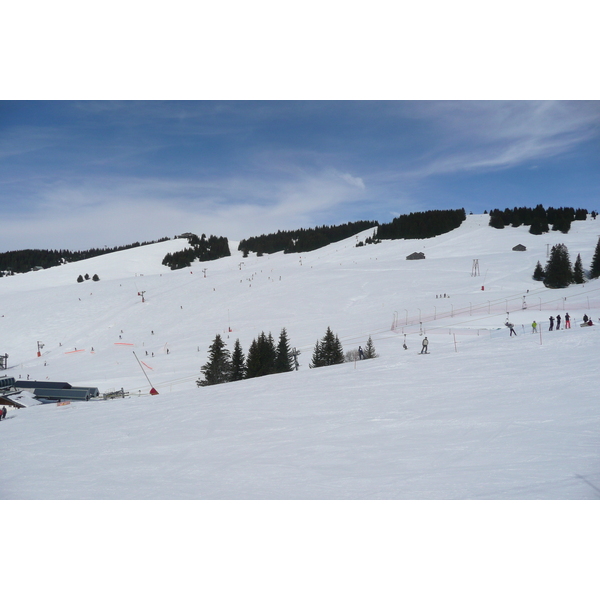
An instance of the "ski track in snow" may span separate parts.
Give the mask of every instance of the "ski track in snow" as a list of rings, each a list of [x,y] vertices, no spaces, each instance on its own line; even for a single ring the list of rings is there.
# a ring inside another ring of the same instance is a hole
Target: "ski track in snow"
[[[59,406],[33,404],[0,423],[0,499],[600,499],[600,407],[596,392],[598,327],[579,328],[584,311],[595,320],[600,316],[600,282],[550,291],[530,277],[538,260],[545,265],[547,244],[566,243],[573,262],[580,251],[584,266],[589,266],[600,230],[600,221],[574,222],[570,234],[529,235],[525,227],[496,230],[487,226],[487,216],[474,215],[453,232],[428,240],[401,240],[355,248],[356,237],[304,255],[234,256],[172,272],[160,264],[165,254],[184,247],[185,240],[173,240],[37,272],[0,279],[0,352],[9,354],[7,376],[97,386],[101,392],[123,388],[131,394],[128,398]],[[292,346],[301,350],[299,371],[199,389],[195,382],[216,332],[222,334],[230,350],[238,337],[245,352],[261,330],[276,337],[285,326]],[[309,370],[313,346],[329,325],[349,351],[373,337],[378,359]],[[548,317],[567,312],[573,317],[572,329],[548,332]],[[132,352],[150,367],[146,372],[160,395],[148,396],[150,387]],[[430,355],[418,356],[423,333],[430,339]],[[75,283],[78,274],[100,275],[100,282]],[[426,261],[406,261],[404,257],[417,250],[425,253]],[[506,326],[507,311],[518,335],[510,339]],[[542,335],[530,333],[533,318],[541,325]],[[472,276],[473,260],[478,258],[481,276]],[[518,242],[527,245],[527,252],[511,251]],[[36,357],[38,340],[44,344],[43,356]]]

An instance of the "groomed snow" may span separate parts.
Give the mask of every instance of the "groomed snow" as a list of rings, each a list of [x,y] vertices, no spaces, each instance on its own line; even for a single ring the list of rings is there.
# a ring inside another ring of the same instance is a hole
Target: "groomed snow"
[[[10,413],[0,425],[0,499],[598,499],[600,495],[600,405],[596,388],[599,327],[580,328],[583,314],[600,319],[600,281],[553,291],[530,279],[537,261],[545,265],[548,246],[565,242],[573,262],[579,252],[588,269],[600,231],[600,221],[574,222],[570,234],[529,235],[525,227],[496,230],[487,226],[487,215],[473,215],[456,231],[433,239],[392,241],[356,248],[372,231],[310,253],[243,258],[234,248],[231,257],[172,272],[161,264],[163,255],[185,245],[185,240],[175,240],[0,280],[0,352],[9,354],[9,369],[0,375],[94,386],[102,392],[124,388],[129,398],[64,405],[33,405]],[[215,334],[222,333],[230,350],[238,337],[245,351],[261,330],[277,336],[285,326],[292,345],[301,350],[300,371],[200,389],[195,384]],[[313,346],[330,325],[347,350],[364,345],[371,334],[378,359],[309,370]],[[570,312],[572,329],[548,332],[548,317]],[[76,283],[78,274],[99,275],[100,282]],[[135,357],[134,350],[159,396],[148,396],[150,386]],[[430,340],[430,355],[419,355],[423,334]],[[507,312],[519,336],[510,338],[506,326]],[[406,255],[422,251],[427,259],[407,262]],[[542,334],[531,334],[532,320],[541,323]],[[511,251],[519,242],[527,247],[527,252]],[[38,341],[44,344],[41,357],[36,357]],[[474,260],[479,260],[479,274],[473,274]]]

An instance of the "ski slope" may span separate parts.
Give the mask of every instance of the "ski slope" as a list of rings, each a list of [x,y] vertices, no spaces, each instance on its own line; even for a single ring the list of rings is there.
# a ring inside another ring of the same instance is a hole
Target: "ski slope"
[[[497,230],[487,226],[488,215],[470,215],[459,229],[433,239],[388,241],[356,248],[372,231],[309,253],[241,257],[232,241],[232,256],[173,272],[160,264],[165,254],[185,247],[186,240],[173,240],[45,270],[0,279],[0,352],[9,354],[9,369],[0,376],[59,381],[129,392],[126,398],[65,405],[40,405],[29,398],[27,409],[11,410],[0,426],[0,499],[598,499],[600,495],[600,405],[595,388],[600,327],[580,328],[584,312],[596,322],[600,317],[600,281],[552,291],[530,278],[538,259],[544,266],[549,246],[566,243],[573,263],[579,252],[587,270],[600,232],[600,221],[574,222],[569,234],[529,235],[526,227]],[[215,334],[220,333],[231,351],[238,337],[245,352],[262,330],[276,338],[285,326],[292,346],[301,350],[299,371],[199,389],[195,383]],[[313,347],[329,325],[349,351],[373,338],[378,359],[309,370]],[[572,329],[548,332],[548,316],[571,313]],[[419,355],[424,334],[429,338],[430,355]],[[411,252],[424,252],[426,260],[406,261]],[[514,323],[517,337],[508,337],[507,317]],[[76,283],[77,276],[87,274],[101,279]],[[541,323],[541,333],[532,334],[531,321]],[[527,252],[511,251],[519,242],[527,247]],[[148,395],[152,384],[160,395]]]

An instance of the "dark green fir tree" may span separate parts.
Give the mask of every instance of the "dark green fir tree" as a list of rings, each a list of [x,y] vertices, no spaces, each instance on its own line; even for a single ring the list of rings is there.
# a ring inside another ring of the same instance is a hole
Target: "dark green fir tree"
[[[543,281],[543,280],[545,276],[544,270],[540,262],[538,261],[534,270],[533,276],[532,276],[534,280],[539,281]]]
[[[590,278],[593,279],[600,277],[600,239],[599,239],[596,246],[590,269]]]
[[[284,327],[281,331],[276,353],[275,362],[275,372],[278,373],[288,372],[293,371],[291,351],[286,329]]]
[[[276,350],[271,333],[267,336],[263,331],[257,339],[253,340],[248,351],[246,366],[246,378],[258,377],[275,373],[275,366]]]
[[[236,339],[231,357],[231,374],[230,381],[236,381],[244,379],[246,375],[246,365],[245,358],[239,339]]]
[[[549,231],[548,223],[546,221],[536,217],[534,217],[533,221],[530,227],[529,234],[540,235]]]
[[[344,362],[344,354],[342,345],[339,340],[338,336],[328,327],[325,335],[320,342],[317,342],[313,354],[311,368],[340,364]]]
[[[375,350],[375,349],[371,336],[369,336],[367,343],[364,350],[364,355],[365,359],[368,359],[375,358],[378,356]]]
[[[574,265],[573,272],[573,282],[576,284],[581,284],[585,283],[585,278],[580,254],[578,254],[577,258]]]
[[[229,382],[231,373],[231,365],[230,354],[225,345],[220,335],[217,334],[213,342],[209,348],[209,360],[201,369],[204,379],[199,378],[196,382],[198,386],[206,386]]]
[[[573,281],[573,271],[571,265],[567,248],[564,244],[560,243],[553,246],[550,252],[550,256],[545,269],[545,273],[544,286],[551,288],[564,288],[569,286]]]

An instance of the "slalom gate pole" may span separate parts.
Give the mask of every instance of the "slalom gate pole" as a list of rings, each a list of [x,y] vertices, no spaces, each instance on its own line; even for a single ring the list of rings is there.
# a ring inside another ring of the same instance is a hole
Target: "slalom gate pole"
[[[153,386],[149,379],[140,362],[139,359],[136,354],[134,350],[133,353],[139,365],[147,380],[151,387],[150,394],[153,395],[158,395],[157,391]]]

